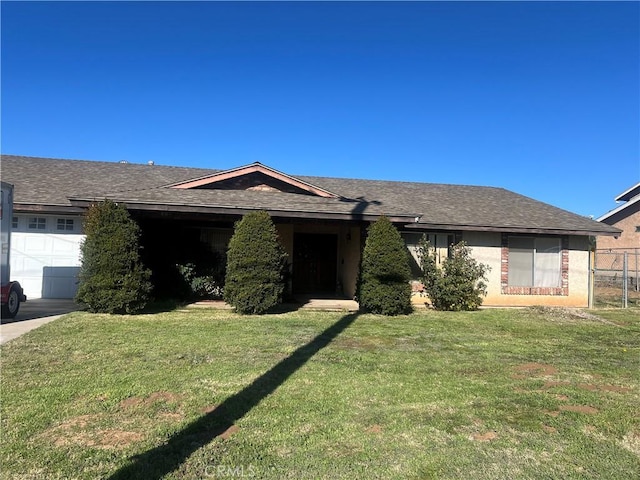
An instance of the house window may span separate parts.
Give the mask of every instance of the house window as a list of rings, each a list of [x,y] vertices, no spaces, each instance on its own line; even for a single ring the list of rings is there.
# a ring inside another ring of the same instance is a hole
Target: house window
[[[64,219],[60,218],[58,219],[57,220],[57,230],[60,231],[73,231],[74,229],[74,220],[72,219]]]
[[[45,230],[46,228],[46,218],[40,217],[30,217],[28,223],[28,229],[33,230]]]
[[[425,236],[431,245],[435,250],[436,256],[436,265],[441,266],[443,260],[450,255],[450,246],[455,242],[455,235],[447,233],[428,233],[402,232],[401,235],[410,254],[410,265],[412,273],[412,278],[417,279],[421,278],[423,273],[420,266],[421,260],[419,254],[419,248],[422,237]]]
[[[509,237],[509,286],[539,287],[561,287],[561,269],[560,242],[559,238],[537,237]]]
[[[564,237],[545,237],[509,236],[504,234],[502,244],[502,294],[534,295],[568,295],[568,239]]]
[[[19,225],[19,217],[13,216],[12,219],[12,229],[18,229]]]

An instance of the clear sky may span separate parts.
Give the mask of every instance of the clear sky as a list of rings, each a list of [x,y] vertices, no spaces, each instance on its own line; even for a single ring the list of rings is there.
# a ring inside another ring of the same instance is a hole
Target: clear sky
[[[500,186],[583,215],[598,216],[615,207],[613,198],[640,180],[640,2],[149,2],[1,2],[2,152],[7,154],[146,163],[226,169],[258,161],[289,174]]]

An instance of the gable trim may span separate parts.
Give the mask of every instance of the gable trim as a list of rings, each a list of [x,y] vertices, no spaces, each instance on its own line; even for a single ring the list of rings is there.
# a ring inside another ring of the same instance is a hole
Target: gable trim
[[[275,179],[297,188],[318,196],[326,198],[340,198],[340,196],[322,188],[291,176],[266,166],[256,161],[255,163],[248,165],[212,174],[201,178],[170,185],[166,187],[180,189],[190,189],[212,184],[254,173],[261,173]]]
[[[614,215],[626,209],[639,202],[640,202],[640,194],[627,202],[614,209],[603,215],[596,220],[599,222],[606,223],[605,221]]]
[[[616,202],[623,201],[628,201],[637,196],[640,194],[640,182],[635,185],[631,187],[616,197],[615,200]]]

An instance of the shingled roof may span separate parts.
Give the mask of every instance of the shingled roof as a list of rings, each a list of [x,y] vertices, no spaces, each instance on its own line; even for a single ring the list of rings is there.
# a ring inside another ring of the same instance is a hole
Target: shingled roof
[[[282,175],[302,184],[335,194],[331,196],[268,191],[203,188],[174,188],[178,185],[205,178],[214,177],[222,170],[125,163],[58,159],[2,155],[2,179],[15,185],[14,202],[15,211],[78,212],[92,202],[107,198],[124,203],[131,209],[185,212],[238,214],[262,208],[277,217],[373,220],[382,214],[409,228],[428,229],[519,232],[588,235],[617,235],[621,231],[612,227],[501,188],[427,183]]]

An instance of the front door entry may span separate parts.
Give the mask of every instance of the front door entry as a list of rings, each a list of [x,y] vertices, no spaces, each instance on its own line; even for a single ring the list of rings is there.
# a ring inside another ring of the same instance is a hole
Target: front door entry
[[[337,272],[337,235],[331,234],[318,234],[296,233],[294,237],[293,274],[292,285],[293,293],[305,294],[314,293],[329,293],[334,294],[336,290]]]

